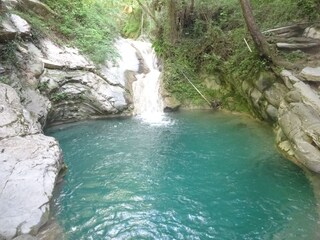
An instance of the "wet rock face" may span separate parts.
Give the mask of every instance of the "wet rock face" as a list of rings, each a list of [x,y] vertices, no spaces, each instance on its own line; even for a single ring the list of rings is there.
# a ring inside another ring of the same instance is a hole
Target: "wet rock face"
[[[4,84],[0,84],[0,107],[1,111],[0,126],[0,228],[0,238],[11,239],[17,235],[29,233],[36,234],[39,228],[48,220],[49,204],[58,174],[63,166],[62,154],[57,141],[53,138],[45,136],[41,133],[41,126],[37,121],[37,117],[33,115],[22,106],[19,96],[14,89],[9,86]]]

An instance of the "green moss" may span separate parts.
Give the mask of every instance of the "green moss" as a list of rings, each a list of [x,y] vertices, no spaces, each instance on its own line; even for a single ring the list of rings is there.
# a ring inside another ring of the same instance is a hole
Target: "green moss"
[[[0,76],[0,83],[1,83],[5,84],[10,85],[11,81],[10,81],[9,77],[5,76]]]
[[[68,98],[70,97],[66,94],[68,93],[60,92],[56,92],[58,93],[53,93],[55,94],[51,95],[50,100],[56,103],[66,100],[70,99]]]
[[[43,83],[39,83],[37,88],[38,88],[40,92],[44,92],[48,90],[48,82],[41,82]]]

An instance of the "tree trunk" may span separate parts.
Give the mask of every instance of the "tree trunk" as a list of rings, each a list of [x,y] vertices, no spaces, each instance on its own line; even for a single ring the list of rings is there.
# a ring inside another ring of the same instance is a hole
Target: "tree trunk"
[[[195,0],[191,0],[190,11],[191,16],[194,12],[194,6]]]
[[[171,44],[175,44],[177,40],[178,36],[177,25],[177,19],[176,8],[176,4],[175,0],[168,0],[168,4],[169,24],[169,34],[170,42]]]
[[[248,29],[256,47],[259,52],[261,56],[273,62],[274,57],[272,53],[266,40],[258,27],[255,21],[252,10],[250,0],[239,0],[240,2],[244,18]]]

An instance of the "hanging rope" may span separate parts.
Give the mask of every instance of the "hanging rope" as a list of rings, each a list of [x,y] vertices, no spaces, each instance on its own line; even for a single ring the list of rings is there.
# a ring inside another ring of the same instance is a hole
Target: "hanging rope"
[[[212,104],[210,102],[200,91],[191,81],[185,74],[185,73],[181,71],[181,72],[183,75],[193,87],[200,95],[209,105],[211,108],[212,106]]]

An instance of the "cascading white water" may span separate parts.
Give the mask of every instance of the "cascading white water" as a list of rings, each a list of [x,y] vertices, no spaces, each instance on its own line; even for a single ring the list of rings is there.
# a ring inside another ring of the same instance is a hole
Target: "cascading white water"
[[[133,84],[133,96],[135,109],[134,112],[144,120],[148,122],[157,122],[162,120],[163,116],[163,103],[162,98],[160,92],[160,75],[161,73],[158,66],[157,58],[153,49],[152,48],[151,43],[138,41],[136,41],[132,44],[138,49],[142,56],[144,61],[145,67],[147,67],[149,71],[146,73],[141,73],[136,75],[137,80]]]
[[[125,79],[124,75],[126,70],[130,70],[135,72],[136,81],[132,84],[134,108],[134,114],[146,122],[153,123],[159,123],[164,120],[163,107],[163,103],[160,91],[160,75],[161,73],[159,69],[156,55],[150,42],[130,40],[131,39],[119,39],[116,43],[116,47],[120,56],[119,60],[115,66],[109,66],[107,70],[104,72],[110,80],[116,83],[125,84]],[[142,64],[145,71],[140,70]]]

